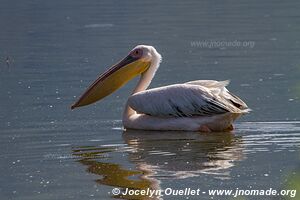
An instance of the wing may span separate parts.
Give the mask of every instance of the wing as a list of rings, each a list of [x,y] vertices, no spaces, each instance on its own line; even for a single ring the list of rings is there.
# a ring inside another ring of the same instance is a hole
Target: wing
[[[197,85],[202,86],[208,88],[225,88],[228,84],[229,86],[230,81],[228,80],[223,81],[209,80],[194,80],[196,81],[191,81],[184,83],[186,84]]]
[[[228,80],[223,81],[209,80],[198,80],[194,81],[187,82],[184,84],[188,84],[197,85],[209,88],[213,90],[216,89],[220,89],[224,91],[219,95],[224,97],[223,98],[229,101],[237,107],[242,110],[246,110],[250,111],[250,110],[246,104],[245,102],[244,102],[238,97],[227,90],[226,87],[231,82]]]
[[[236,112],[240,113],[242,111],[225,98],[224,97],[223,93],[227,91],[225,87],[226,84],[215,84],[215,87],[207,87],[208,83],[206,84],[194,84],[191,82],[183,84],[178,84],[162,87],[151,89],[141,92],[135,94],[131,96],[128,100],[129,106],[133,108],[137,112],[154,116],[160,116],[165,117],[169,116],[178,117],[204,116],[208,116],[230,112]]]

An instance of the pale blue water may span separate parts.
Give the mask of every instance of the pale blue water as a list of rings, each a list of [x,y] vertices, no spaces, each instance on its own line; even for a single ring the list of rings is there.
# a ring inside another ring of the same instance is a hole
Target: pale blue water
[[[199,188],[203,191],[210,189],[237,188],[284,189],[292,183],[292,177],[299,177],[300,121],[299,117],[300,75],[300,17],[299,12],[300,4],[297,0],[287,1],[192,1],[188,2],[146,1],[133,2],[105,1],[12,1],[2,0],[0,8],[0,113],[0,199],[112,199],[111,190],[115,187],[150,188],[163,189],[170,187],[180,189],[187,187]],[[246,101],[254,111],[238,120],[234,133],[206,134],[186,132],[165,132],[123,131],[121,121],[123,107],[135,81],[131,82],[119,91],[96,104],[71,111],[70,106],[92,81],[104,70],[124,56],[137,44],[151,44],[163,55],[163,62],[150,87],[154,87],[192,80],[202,79],[231,80],[229,89]],[[253,46],[226,46],[205,47],[192,44],[206,41],[241,42],[252,42]],[[200,197],[190,196],[189,199],[211,199],[210,195],[204,194]],[[178,196],[164,196],[163,199],[186,199]],[[231,199],[225,196],[212,199]],[[261,197],[247,197],[247,199],[261,199]]]

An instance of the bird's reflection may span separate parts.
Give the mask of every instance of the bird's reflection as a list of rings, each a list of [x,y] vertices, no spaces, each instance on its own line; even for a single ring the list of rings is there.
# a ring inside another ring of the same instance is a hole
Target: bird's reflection
[[[203,134],[191,132],[160,132],[132,130],[126,130],[122,135],[126,145],[116,146],[104,145],[97,147],[78,147],[73,150],[73,154],[79,157],[79,162],[88,166],[88,172],[100,175],[102,176],[96,181],[101,184],[122,188],[141,189],[160,189],[161,182],[165,179],[181,179],[203,175],[209,175],[215,178],[226,179],[230,178],[230,168],[234,166],[236,162],[242,160],[244,157],[241,137],[230,133],[215,133]],[[118,153],[126,156],[127,161],[134,165],[132,169],[127,169],[118,158]],[[118,198],[131,199],[149,199],[148,197],[142,196],[128,196],[117,196]]]
[[[229,133],[202,134],[189,132],[163,132],[131,131],[133,130],[124,132],[123,137],[126,143],[133,148],[132,152],[129,155],[129,159],[136,164],[139,168],[146,167],[148,170],[153,168],[153,172],[161,178],[165,177],[170,178],[187,178],[193,176],[197,176],[202,173],[210,174],[214,174],[215,178],[229,178],[229,171],[227,169],[234,166],[234,161],[241,160],[243,156],[242,151],[241,138]]]
[[[119,148],[86,146],[84,146],[73,149],[73,155],[79,158],[78,162],[84,165],[88,166],[87,171],[90,173],[96,174],[102,177],[95,181],[100,184],[121,188],[129,188],[137,190],[148,189],[159,189],[155,186],[158,185],[156,180],[151,178],[147,178],[147,171],[139,170],[126,169],[122,167],[120,163],[109,162],[110,155],[120,150]],[[115,195],[114,198],[133,199],[150,199],[146,196],[138,195],[133,196],[131,195]],[[154,195],[152,199],[158,199]]]

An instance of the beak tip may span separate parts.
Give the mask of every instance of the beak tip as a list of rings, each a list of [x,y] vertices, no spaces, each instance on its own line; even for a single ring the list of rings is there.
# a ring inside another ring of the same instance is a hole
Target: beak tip
[[[77,107],[74,103],[71,107],[71,110],[75,109]]]

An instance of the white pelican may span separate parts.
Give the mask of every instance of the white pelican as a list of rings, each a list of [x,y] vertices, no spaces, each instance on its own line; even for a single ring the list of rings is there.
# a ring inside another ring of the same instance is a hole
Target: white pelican
[[[228,131],[233,129],[232,123],[237,118],[250,110],[242,100],[228,91],[226,87],[230,81],[200,80],[166,86],[147,90],[161,62],[161,56],[153,46],[137,45],[126,57],[103,73],[85,92],[71,108],[73,109],[77,107],[84,106],[95,102],[111,94],[137,75],[141,75],[137,84],[127,102],[123,115],[123,127],[129,129],[158,130],[179,130],[208,132],[217,131]]]

